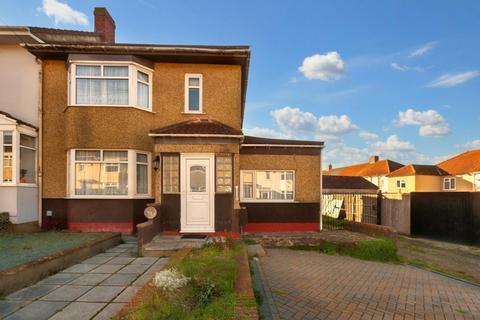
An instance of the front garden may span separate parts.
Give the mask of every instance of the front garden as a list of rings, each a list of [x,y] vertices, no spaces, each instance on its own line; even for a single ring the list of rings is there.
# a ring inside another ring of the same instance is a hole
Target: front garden
[[[233,319],[236,300],[235,282],[237,269],[236,258],[242,250],[242,245],[227,240],[227,242],[211,244],[199,249],[194,249],[184,256],[172,258],[165,269],[157,273],[151,284],[143,288],[130,307],[121,312],[119,319],[182,319]]]

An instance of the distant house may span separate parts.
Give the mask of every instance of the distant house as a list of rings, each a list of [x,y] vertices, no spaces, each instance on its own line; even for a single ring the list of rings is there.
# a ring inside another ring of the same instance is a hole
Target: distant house
[[[447,176],[449,173],[434,165],[427,165],[409,164],[393,172],[386,176],[388,179],[388,192],[397,192],[401,193],[418,192],[431,192],[440,191],[442,177]]]
[[[380,188],[382,192],[388,192],[388,188],[387,181],[385,177],[392,172],[404,166],[397,162],[390,160],[384,159],[380,161],[378,156],[374,155],[375,156],[371,156],[368,162],[356,164],[349,166],[337,168],[330,168],[322,173],[326,176],[353,176],[362,177],[369,181]]]
[[[376,185],[362,177],[354,176],[342,176],[324,175],[322,178],[322,188],[324,193],[376,193],[380,189]]]
[[[424,165],[410,164],[395,171],[386,176],[388,179],[388,192],[402,193],[417,192],[435,192],[448,191],[452,192],[459,191],[459,192],[480,191],[480,150],[471,150],[453,157],[435,165]]]

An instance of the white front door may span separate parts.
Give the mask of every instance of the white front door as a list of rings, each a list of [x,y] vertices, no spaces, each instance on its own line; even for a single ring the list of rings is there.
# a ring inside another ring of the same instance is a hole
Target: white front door
[[[182,154],[181,159],[181,232],[214,232],[214,154],[200,154],[196,155]]]

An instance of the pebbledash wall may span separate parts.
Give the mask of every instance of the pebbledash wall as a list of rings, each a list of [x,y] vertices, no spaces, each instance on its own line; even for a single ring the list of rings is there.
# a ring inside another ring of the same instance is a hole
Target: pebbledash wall
[[[80,199],[67,197],[67,152],[72,149],[132,149],[151,153],[153,157],[160,152],[228,152],[234,156],[234,169],[239,167],[239,145],[214,146],[202,145],[159,145],[155,147],[153,138],[147,136],[150,130],[194,118],[212,118],[238,129],[242,127],[241,96],[241,67],[237,65],[154,63],[153,79],[152,112],[129,107],[68,106],[68,66],[64,60],[47,60],[43,61],[43,176],[42,218],[44,228],[69,228],[75,230],[111,230],[125,232],[135,231],[135,225],[144,220],[143,211],[147,203],[163,200],[169,205],[169,199],[161,199],[159,173],[152,170],[152,194],[145,198],[114,199],[102,198]],[[184,89],[186,73],[203,74],[203,115],[184,114]],[[216,224],[219,230],[227,230],[231,223],[230,207],[233,211],[233,194],[217,196],[214,204],[229,209],[222,215],[230,217],[221,219]],[[238,181],[239,173],[237,169],[234,180]],[[169,206],[175,206],[178,201],[174,200]]]
[[[247,232],[270,231],[300,231],[319,230],[320,186],[320,170],[321,158],[319,149],[297,148],[290,147],[286,148],[276,147],[269,148],[249,147],[243,147],[240,151],[240,170],[293,170],[295,174],[294,200],[289,202],[273,202],[255,201],[241,202],[241,206],[247,208],[248,222],[243,231]]]

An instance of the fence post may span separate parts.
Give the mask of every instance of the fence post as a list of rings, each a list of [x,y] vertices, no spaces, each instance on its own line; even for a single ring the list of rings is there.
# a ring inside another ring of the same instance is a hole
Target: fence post
[[[377,193],[377,225],[381,225],[382,223],[381,219],[382,207],[382,193],[380,189]]]

